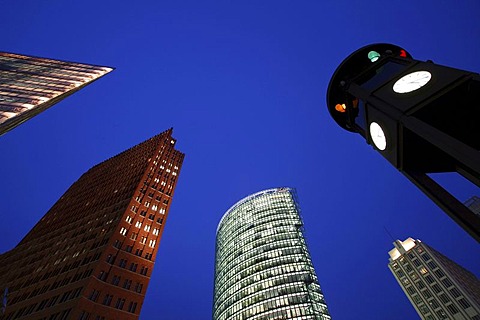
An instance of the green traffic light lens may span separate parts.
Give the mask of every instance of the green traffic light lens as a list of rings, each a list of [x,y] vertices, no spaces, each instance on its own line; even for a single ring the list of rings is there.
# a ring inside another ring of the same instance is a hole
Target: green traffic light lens
[[[380,57],[380,54],[378,52],[374,51],[370,51],[368,54],[368,57],[372,63],[377,61]]]

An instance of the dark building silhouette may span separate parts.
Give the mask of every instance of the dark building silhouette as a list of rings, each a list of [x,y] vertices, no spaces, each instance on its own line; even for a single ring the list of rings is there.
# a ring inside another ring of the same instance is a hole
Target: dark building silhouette
[[[115,156],[91,168],[74,183],[14,249],[0,255],[0,291],[4,293],[4,312],[0,319],[76,319],[138,319],[156,257],[159,244],[184,156],[184,154],[174,149],[176,140],[172,138],[172,128]]]
[[[425,61],[416,60],[403,48],[390,44],[372,44],[359,49],[344,59],[331,78],[327,92],[327,104],[330,114],[340,127],[359,135],[442,209],[458,224],[480,243],[480,218],[434,179],[431,175],[437,173],[455,173],[480,188],[480,127],[477,122],[480,117],[480,74],[436,64],[429,60]]]
[[[92,65],[41,58],[10,53],[0,52],[0,135],[1,135],[50,107],[102,76],[112,71],[112,68]]]

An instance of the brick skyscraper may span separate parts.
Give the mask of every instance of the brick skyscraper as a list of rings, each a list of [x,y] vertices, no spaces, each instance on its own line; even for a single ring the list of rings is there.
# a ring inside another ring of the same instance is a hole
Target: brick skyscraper
[[[8,291],[5,311],[1,319],[38,319],[49,320],[72,319],[79,320],[138,319],[148,284],[180,169],[185,155],[174,149],[175,141],[172,137],[172,128],[162,133],[111,158],[91,168],[74,183],[14,249],[0,256],[0,293]]]
[[[1,135],[43,111],[102,76],[112,71],[112,68],[43,58],[0,52],[0,135]]]

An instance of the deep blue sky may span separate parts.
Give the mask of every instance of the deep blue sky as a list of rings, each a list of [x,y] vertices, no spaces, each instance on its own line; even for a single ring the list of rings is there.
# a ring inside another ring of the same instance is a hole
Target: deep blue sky
[[[480,70],[479,0],[449,1],[254,1],[47,1],[30,0],[26,1],[1,1],[0,20],[2,50],[12,52],[115,67],[115,71],[0,138],[1,252],[11,249],[30,229],[78,177],[90,167],[172,126],[178,147],[186,156],[140,319],[211,319],[215,235],[216,226],[224,212],[237,201],[249,194],[272,187],[287,186],[297,188],[312,258],[333,319],[417,319],[416,314],[388,269],[388,251],[394,246],[384,227],[396,238],[417,237],[479,275],[480,253],[478,244],[451,220],[359,136],[340,129],[329,116],[325,104],[326,87],[335,69],[344,58],[359,47],[376,42],[390,42],[404,47],[416,58],[476,72]],[[463,201],[480,191],[451,177],[439,177]]]

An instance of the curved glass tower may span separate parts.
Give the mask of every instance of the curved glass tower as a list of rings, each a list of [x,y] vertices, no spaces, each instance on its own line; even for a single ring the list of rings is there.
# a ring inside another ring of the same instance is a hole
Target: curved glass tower
[[[259,192],[243,199],[230,208],[222,218],[217,229],[213,320],[236,319],[262,320],[271,319],[318,319],[327,320],[331,319],[306,245],[302,230],[303,224],[299,214],[300,210],[296,200],[295,191],[289,188],[276,188]]]

